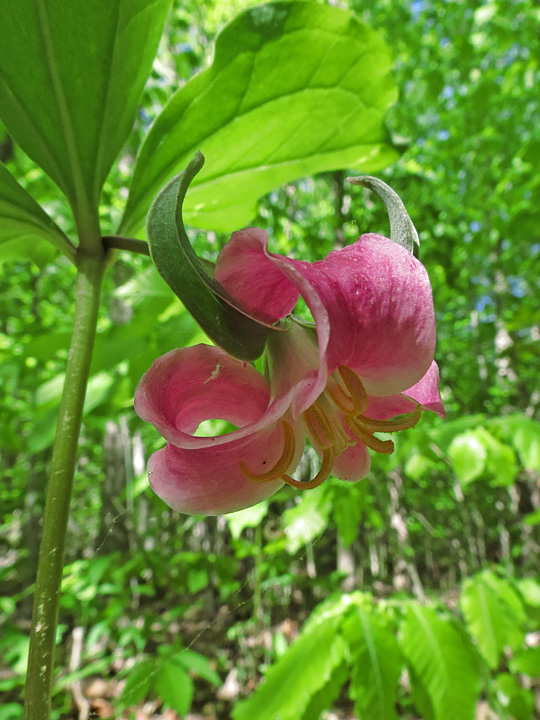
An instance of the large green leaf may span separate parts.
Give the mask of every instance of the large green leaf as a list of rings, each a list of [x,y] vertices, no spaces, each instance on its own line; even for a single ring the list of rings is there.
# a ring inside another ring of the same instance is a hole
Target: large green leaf
[[[186,84],[172,98],[153,125],[141,149],[135,168],[129,199],[120,232],[132,234],[140,230],[152,199],[161,186],[185,165],[198,148],[207,156],[207,166],[195,181],[185,208],[185,220],[198,227],[227,231],[243,226],[254,214],[255,201],[271,189],[293,179],[326,170],[347,167],[366,172],[386,166],[398,156],[387,144],[383,120],[387,107],[396,100],[396,89],[390,76],[391,62],[389,53],[381,37],[347,11],[310,2],[277,2],[255,7],[239,15],[218,35],[213,65]]]
[[[377,720],[393,720],[397,718],[395,706],[399,679],[403,665],[403,661],[396,638],[383,619],[374,612],[358,607],[347,619],[343,626],[343,634],[348,643],[353,664],[350,693],[355,702],[355,713],[362,718],[377,718]]]
[[[499,578],[490,571],[484,572],[464,582],[461,598],[461,606],[471,633],[478,643],[481,652],[492,669],[496,667],[506,647],[517,649],[523,644],[524,634],[525,613],[521,599],[509,583]]]
[[[310,625],[297,639],[291,647],[268,672],[265,679],[250,698],[236,705],[231,716],[236,720],[297,720],[303,716],[310,703],[326,687],[333,684],[334,674],[343,663],[345,644],[337,630],[338,617],[331,620]]]
[[[32,260],[39,265],[48,261],[55,253],[54,248],[60,250],[74,262],[75,249],[66,236],[54,222],[33,199],[14,179],[4,165],[0,163],[0,262],[10,259],[25,259]]]
[[[474,720],[476,702],[480,688],[479,668],[474,649],[466,635],[460,631],[453,620],[438,616],[434,609],[424,607],[416,603],[410,604],[400,631],[400,644],[409,668],[413,693],[420,710],[423,714],[436,720]]]
[[[0,115],[8,131],[30,157],[38,163],[64,191],[80,221],[84,222],[96,214],[102,185],[114,159],[124,143],[132,125],[142,90],[152,63],[171,0],[18,0],[3,3],[0,12],[2,39],[0,46]]]

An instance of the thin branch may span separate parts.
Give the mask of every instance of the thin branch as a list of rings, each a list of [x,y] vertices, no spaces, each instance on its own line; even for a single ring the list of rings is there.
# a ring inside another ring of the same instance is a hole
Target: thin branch
[[[112,248],[124,250],[143,255],[150,256],[150,252],[148,244],[144,241],[126,237],[111,235],[102,237],[104,246],[107,249]]]

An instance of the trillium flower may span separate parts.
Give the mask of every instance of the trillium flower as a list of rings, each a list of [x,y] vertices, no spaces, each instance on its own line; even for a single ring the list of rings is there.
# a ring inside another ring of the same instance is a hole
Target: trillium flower
[[[379,439],[375,433],[391,433],[414,426],[425,409],[445,415],[439,392],[438,370],[434,361],[435,323],[431,287],[424,266],[401,245],[377,234],[362,235],[354,244],[331,252],[325,259],[311,264],[268,251],[266,232],[249,228],[234,233],[217,258],[215,278],[248,314],[268,324],[287,319],[288,327],[267,337],[264,376],[250,364],[236,359],[217,347],[202,345],[173,351],[157,359],[138,384],[134,407],[141,417],[153,424],[168,443],[149,458],[148,470],[151,487],[169,506],[184,513],[214,515],[247,508],[274,494],[285,483],[305,490],[319,485],[330,475],[353,482],[366,476],[370,466],[370,451],[392,453],[393,441]],[[292,477],[304,450],[307,436],[320,458],[320,467],[314,478],[302,482]],[[195,436],[199,424],[208,419],[224,419],[236,427],[229,434],[212,437]],[[311,312],[314,323],[307,323],[291,314],[301,296]]]

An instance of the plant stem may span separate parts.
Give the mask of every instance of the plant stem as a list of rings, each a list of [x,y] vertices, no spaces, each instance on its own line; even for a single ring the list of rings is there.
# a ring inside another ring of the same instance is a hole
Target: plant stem
[[[74,326],[71,342],[49,476],[38,567],[35,589],[26,686],[24,720],[48,720],[50,716],[55,644],[59,601],[63,569],[65,542],[77,449],[85,395],[96,328],[101,282],[105,264],[105,255],[93,256],[81,254],[78,259]]]
[[[150,250],[147,242],[127,237],[111,235],[102,237],[104,246],[107,248],[114,248],[124,250],[143,255],[150,256]]]

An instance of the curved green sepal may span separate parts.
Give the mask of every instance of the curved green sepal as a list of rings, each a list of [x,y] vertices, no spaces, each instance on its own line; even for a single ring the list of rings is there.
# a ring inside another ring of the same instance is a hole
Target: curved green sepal
[[[387,210],[390,222],[390,236],[392,240],[403,246],[411,253],[413,253],[414,244],[420,245],[418,234],[413,224],[401,199],[394,190],[381,180],[370,176],[348,177],[347,180],[351,183],[357,185],[361,185],[375,192],[383,201]]]
[[[204,158],[199,151],[183,172],[177,175],[164,186],[155,199],[149,211],[146,228],[152,258],[159,273],[206,333],[214,342],[236,358],[250,362],[262,355],[268,333],[280,329],[261,322],[242,309],[220,284],[209,275],[193,249],[187,236],[182,219],[182,205],[190,183],[203,166]]]

